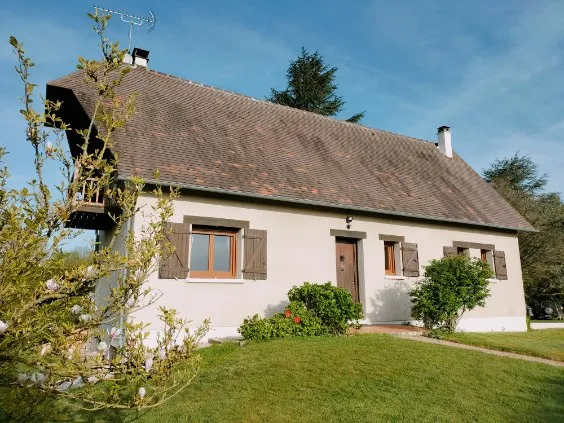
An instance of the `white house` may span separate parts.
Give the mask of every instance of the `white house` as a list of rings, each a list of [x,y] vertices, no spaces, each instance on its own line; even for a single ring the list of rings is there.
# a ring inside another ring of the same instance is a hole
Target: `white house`
[[[146,282],[162,294],[158,302],[138,312],[135,317],[149,323],[154,337],[159,329],[156,317],[159,304],[173,307],[196,324],[210,317],[213,328],[210,336],[233,335],[244,318],[252,314],[269,315],[284,308],[289,288],[301,282],[332,282],[347,289],[364,306],[366,323],[399,323],[410,320],[409,290],[422,274],[422,266],[432,259],[460,253],[482,258],[494,266],[496,278],[491,280],[491,295],[486,306],[467,313],[460,323],[460,329],[472,331],[526,331],[524,296],[517,233],[534,229],[452,150],[450,128],[440,127],[436,143],[353,124],[243,96],[150,70],[143,66],[134,66],[118,89],[118,94],[138,93],[135,115],[115,138],[120,160],[117,178],[124,181],[136,174],[151,183],[154,169],[160,170],[160,183],[180,188],[182,194],[175,202],[169,237],[177,249]],[[78,72],[48,83],[47,98],[64,100],[60,114],[75,127],[88,121],[92,102]],[[103,244],[112,231],[102,207],[94,214],[95,205],[76,218],[75,226],[98,230]],[[136,231],[143,226],[143,216],[137,216],[129,225]],[[155,200],[148,192],[139,198],[140,205],[149,205]],[[76,140],[69,134],[71,153],[77,150]],[[97,295],[102,299],[106,288],[100,285]]]

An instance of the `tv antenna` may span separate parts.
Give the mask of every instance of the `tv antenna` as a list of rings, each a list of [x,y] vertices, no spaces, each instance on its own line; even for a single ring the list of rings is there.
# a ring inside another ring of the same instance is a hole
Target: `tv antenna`
[[[100,7],[93,5],[96,12],[100,11],[111,14],[120,16],[121,20],[125,23],[129,24],[128,43],[128,51],[130,51],[131,47],[132,31],[134,26],[139,26],[148,25],[148,32],[150,33],[154,28],[156,24],[156,18],[151,10],[149,10],[149,17],[141,17],[120,12]]]

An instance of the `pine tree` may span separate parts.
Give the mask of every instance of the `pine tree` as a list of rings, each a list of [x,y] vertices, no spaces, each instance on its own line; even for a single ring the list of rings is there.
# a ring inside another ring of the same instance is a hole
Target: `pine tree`
[[[287,72],[288,86],[285,90],[279,91],[271,88],[271,96],[266,99],[272,102],[320,114],[326,116],[335,116],[341,111],[345,103],[344,99],[336,94],[335,75],[339,68],[333,67],[329,68],[324,62],[324,58],[317,52],[311,53],[302,47],[301,54],[295,61],[291,61]],[[359,123],[364,116],[364,112],[360,112],[347,119],[348,122]]]

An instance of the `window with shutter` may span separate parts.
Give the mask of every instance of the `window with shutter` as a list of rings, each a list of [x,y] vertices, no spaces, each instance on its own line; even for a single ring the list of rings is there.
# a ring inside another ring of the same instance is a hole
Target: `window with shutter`
[[[217,278],[230,279],[235,278],[237,263],[237,230],[226,228],[212,228],[204,226],[194,226],[192,228],[190,270],[190,277],[199,278]]]
[[[493,250],[494,268],[496,276],[496,279],[501,280],[508,280],[506,264],[505,255],[504,251]]]
[[[403,275],[409,277],[416,277],[420,276],[418,254],[417,244],[413,243],[407,243],[403,242],[402,244],[403,271]]]
[[[261,280],[267,280],[267,230],[250,229],[246,229],[244,235],[244,260],[243,275],[244,279]]]
[[[385,267],[385,275],[396,275],[396,243],[392,241],[384,241]]]
[[[493,251],[488,249],[480,249],[480,258],[482,262],[489,264],[492,270],[495,266],[493,258]]]
[[[171,246],[173,250],[167,257],[163,257],[159,265],[159,279],[169,279],[186,278],[188,274],[189,237],[190,233],[190,225],[182,223],[167,223],[165,226],[165,239]]]

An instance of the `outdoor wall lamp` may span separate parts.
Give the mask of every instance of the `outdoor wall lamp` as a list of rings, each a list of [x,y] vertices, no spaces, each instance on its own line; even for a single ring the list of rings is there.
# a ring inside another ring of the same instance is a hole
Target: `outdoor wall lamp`
[[[353,217],[349,215],[347,215],[346,220],[346,228],[349,229],[351,228],[352,220],[353,222]]]

